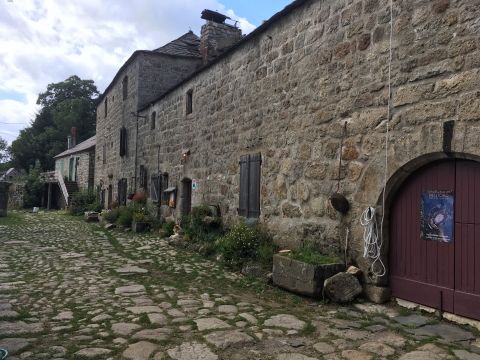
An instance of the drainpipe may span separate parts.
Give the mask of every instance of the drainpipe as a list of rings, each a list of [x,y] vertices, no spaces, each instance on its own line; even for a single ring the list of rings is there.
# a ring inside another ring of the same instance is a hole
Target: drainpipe
[[[137,161],[138,141],[138,124],[139,118],[145,119],[147,118],[146,116],[142,116],[137,113],[132,112],[131,115],[136,117],[136,128],[135,147],[135,152],[134,171],[134,192],[136,192],[137,188]]]

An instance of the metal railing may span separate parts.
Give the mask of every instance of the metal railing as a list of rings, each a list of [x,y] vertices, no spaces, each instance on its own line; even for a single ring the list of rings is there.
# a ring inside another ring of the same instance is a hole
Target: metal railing
[[[63,178],[59,172],[55,170],[54,171],[50,171],[41,173],[40,175],[40,179],[44,182],[58,183],[63,195],[66,205],[67,206],[68,206],[69,198],[68,189],[67,191],[66,185]]]

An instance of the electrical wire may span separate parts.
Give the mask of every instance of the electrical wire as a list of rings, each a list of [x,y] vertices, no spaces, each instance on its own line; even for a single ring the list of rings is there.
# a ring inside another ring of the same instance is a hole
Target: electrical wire
[[[381,258],[382,239],[378,235],[378,227],[377,225],[375,208],[369,207],[361,214],[360,222],[364,229],[363,242],[364,240],[364,257],[372,260],[369,273],[378,278],[384,276],[386,273],[386,268]]]

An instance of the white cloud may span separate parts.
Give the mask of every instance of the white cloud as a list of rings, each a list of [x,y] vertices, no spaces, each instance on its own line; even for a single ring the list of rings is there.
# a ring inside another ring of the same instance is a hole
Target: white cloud
[[[217,0],[178,0],[174,2],[143,0],[132,2],[113,0],[84,0],[80,2],[52,0],[0,0],[0,131],[0,135],[10,142],[14,140],[22,126],[16,124],[8,126],[4,123],[21,123],[28,126],[37,109],[35,103],[38,93],[45,90],[49,83],[61,81],[74,74],[84,79],[93,79],[101,92],[106,88],[118,69],[136,49],[154,49],[182,35],[190,29],[198,34],[203,21],[199,18],[201,11],[206,8],[219,11],[238,21],[245,34],[256,28],[247,19],[236,16],[233,10],[227,8]],[[1,94],[15,93],[23,95],[25,101],[7,98]]]

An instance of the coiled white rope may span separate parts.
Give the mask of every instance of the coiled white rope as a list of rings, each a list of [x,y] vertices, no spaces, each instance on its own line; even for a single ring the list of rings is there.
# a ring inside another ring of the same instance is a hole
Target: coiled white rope
[[[386,273],[386,268],[381,258],[382,239],[378,235],[378,229],[375,210],[373,207],[368,207],[362,214],[360,221],[361,224],[364,228],[364,234],[363,238],[364,244],[364,257],[372,260],[369,270],[370,274],[376,277],[383,277]]]

